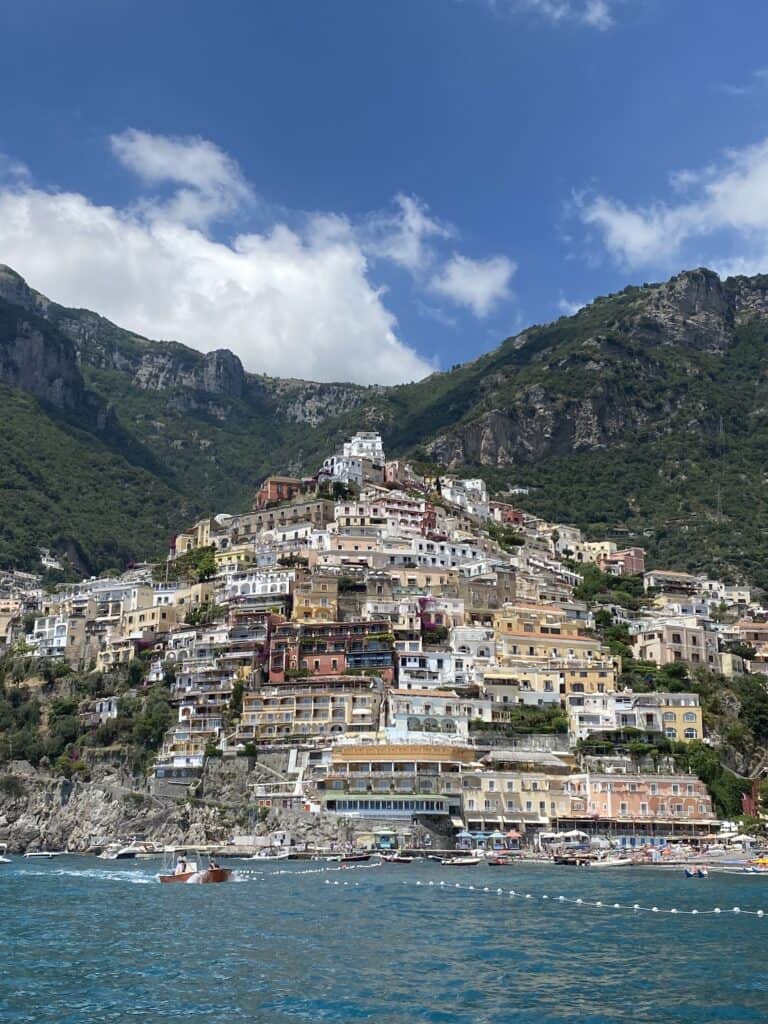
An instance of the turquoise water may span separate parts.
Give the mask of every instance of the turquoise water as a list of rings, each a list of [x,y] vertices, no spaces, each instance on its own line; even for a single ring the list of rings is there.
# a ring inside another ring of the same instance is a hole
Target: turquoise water
[[[42,862],[18,859],[0,868],[1,930],[0,1021],[21,1024],[99,1024],[106,1022],[221,1024],[228,1022],[350,1022],[455,1024],[653,1022],[767,1021],[768,991],[762,952],[768,940],[768,920],[729,910],[768,908],[768,877],[711,876],[704,880],[686,880],[680,872],[640,869],[603,871],[535,866],[451,869],[432,864],[334,869],[317,864],[268,865],[235,884],[212,886],[161,886],[154,878],[155,862],[119,863],[71,857]],[[605,902],[682,909],[722,907],[721,915],[656,914],[557,901],[558,896]],[[509,897],[508,889],[551,899]]]

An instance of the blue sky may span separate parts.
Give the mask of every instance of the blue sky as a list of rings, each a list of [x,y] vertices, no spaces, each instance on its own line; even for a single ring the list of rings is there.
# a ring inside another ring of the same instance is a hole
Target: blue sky
[[[547,321],[592,297],[704,263],[724,273],[768,271],[768,7],[751,0],[730,4],[693,0],[347,0],[279,2],[100,0],[27,0],[0,8],[4,56],[0,69],[0,257],[57,301],[92,307],[142,334],[179,339],[200,348],[232,347],[251,370],[324,379],[394,383],[474,357],[530,323]]]

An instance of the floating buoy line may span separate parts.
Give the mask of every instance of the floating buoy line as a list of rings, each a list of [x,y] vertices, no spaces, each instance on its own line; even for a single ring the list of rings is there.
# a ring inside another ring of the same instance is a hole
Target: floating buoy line
[[[475,895],[543,902],[551,904],[592,909],[599,911],[620,911],[634,914],[638,913],[691,916],[743,915],[761,918],[768,916],[767,912],[762,909],[743,908],[738,906],[695,909],[670,908],[636,903],[624,903],[602,900],[593,900],[580,897],[534,893],[496,887],[437,881],[413,881],[401,880],[402,885],[437,890],[444,893],[457,892],[471,893]],[[376,863],[292,870],[280,869],[275,871],[237,870],[237,877],[242,880],[259,877],[312,875],[378,869],[382,864]],[[325,885],[360,887],[358,882],[324,879]]]
[[[280,869],[273,871],[249,869],[235,869],[238,879],[246,878],[284,876],[294,876],[333,873],[343,871],[343,872],[376,869],[381,867],[381,863],[359,864],[339,865],[331,867],[327,867],[291,870],[287,869]]]
[[[403,880],[402,884],[415,886],[421,888],[433,888],[445,892],[463,891],[483,896],[505,897],[533,901],[546,902],[551,904],[576,906],[599,910],[618,911],[687,916],[698,916],[730,914],[735,915],[745,915],[761,918],[767,916],[763,909],[746,909],[738,906],[721,908],[695,909],[664,908],[656,906],[647,906],[639,903],[625,904],[617,902],[585,899],[581,897],[541,894],[483,886],[468,885],[460,883],[409,881]]]

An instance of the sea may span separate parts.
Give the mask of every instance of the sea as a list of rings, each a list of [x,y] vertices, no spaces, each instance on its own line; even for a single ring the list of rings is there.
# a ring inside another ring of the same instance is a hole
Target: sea
[[[0,1021],[16,1024],[229,1024],[372,1021],[378,1024],[602,1024],[606,1022],[767,1022],[768,980],[764,963],[768,936],[768,876],[715,874],[688,880],[681,869],[640,868],[592,869],[538,865],[449,867],[428,861],[406,865],[367,863],[343,866],[320,862],[224,861],[237,872],[233,883],[217,885],[160,885],[157,862],[110,862],[66,855],[46,862],[18,857],[0,868]]]

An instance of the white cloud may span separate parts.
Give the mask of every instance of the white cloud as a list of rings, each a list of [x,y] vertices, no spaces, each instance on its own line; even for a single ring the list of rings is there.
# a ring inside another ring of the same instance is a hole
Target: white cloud
[[[613,18],[609,6],[608,0],[588,0],[585,4],[581,17],[584,23],[590,26],[604,31],[613,25]]]
[[[119,161],[148,185],[174,184],[180,186],[168,202],[145,202],[145,213],[159,212],[163,217],[196,226],[204,226],[211,221],[233,213],[254,196],[236,162],[213,143],[199,137],[170,137],[130,129],[109,137],[112,151]]]
[[[737,265],[755,267],[768,265],[768,143],[767,139],[753,146],[727,152],[719,163],[709,165],[700,172],[685,171],[672,180],[678,189],[683,185],[687,197],[677,202],[657,201],[647,205],[633,207],[619,200],[601,195],[578,200],[577,209],[582,222],[598,232],[604,246],[617,263],[626,267],[656,266],[666,268],[694,255],[698,262],[702,258],[716,269],[726,271]]]
[[[538,14],[556,25],[575,23],[600,30],[606,30],[614,24],[613,8],[616,6],[617,0],[488,0],[491,7],[498,12],[521,12],[526,11]]]
[[[430,240],[453,238],[457,231],[450,225],[442,223],[430,215],[428,207],[418,197],[399,194],[394,199],[395,209],[370,215],[357,232],[366,250],[371,256],[390,260],[415,274],[425,270],[434,262],[435,256]]]
[[[585,303],[576,301],[571,301],[561,295],[557,305],[557,307],[561,314],[565,316],[572,316],[579,312],[585,305]]]
[[[31,176],[28,167],[21,162],[13,159],[3,152],[0,152],[0,183],[5,182],[12,182],[15,184],[29,180]]]
[[[753,95],[763,93],[768,85],[768,68],[759,68],[754,71],[748,80],[738,84],[723,82],[718,82],[714,83],[715,90],[733,97],[740,97]]]
[[[386,291],[371,280],[371,262],[400,266],[411,274],[417,291],[440,294],[484,317],[506,295],[515,265],[504,256],[478,261],[455,255],[446,261],[439,248],[457,235],[456,229],[433,216],[420,198],[399,194],[389,210],[371,214],[356,223],[335,214],[271,213],[267,228],[225,236],[210,229],[216,221],[227,223],[252,211],[257,197],[235,161],[207,139],[158,136],[132,129],[109,138],[113,154],[149,189],[127,208],[96,204],[83,194],[36,188],[23,165],[0,159],[0,258],[25,276],[31,285],[63,304],[94,309],[122,326],[149,337],[177,340],[204,351],[227,347],[239,355],[247,369],[276,375],[387,384],[422,378],[436,367],[397,337],[397,320],[385,303]]]
[[[367,258],[352,226],[344,218],[318,214],[303,217],[299,227],[277,221],[264,233],[244,233],[223,242],[195,225],[234,210],[250,198],[250,190],[233,161],[206,140],[162,139],[133,131],[111,139],[119,158],[150,184],[173,181],[181,187],[166,199],[148,198],[126,209],[92,203],[84,194],[36,189],[9,163],[16,180],[0,186],[0,260],[16,268],[34,286],[62,304],[92,308],[121,325],[150,337],[178,340],[204,351],[225,347],[237,352],[248,369],[277,375],[389,383],[420,378],[435,368],[398,338],[396,318],[385,306],[382,292],[369,281]]]
[[[459,305],[467,307],[478,317],[487,316],[498,303],[510,296],[509,283],[517,268],[515,264],[505,256],[497,256],[476,260],[455,253],[430,280],[429,286],[432,291],[445,297]]]

